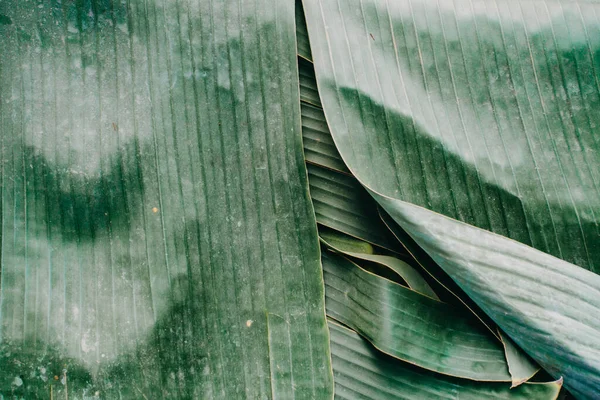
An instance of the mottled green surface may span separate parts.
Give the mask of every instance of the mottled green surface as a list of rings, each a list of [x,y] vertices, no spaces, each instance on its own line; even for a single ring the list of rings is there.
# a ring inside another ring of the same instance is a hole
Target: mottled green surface
[[[0,393],[6,397],[80,398],[97,394],[102,398],[230,398],[331,398],[332,382],[316,226],[310,202],[302,149],[293,1],[263,2],[146,0],[114,1],[104,0],[50,1],[8,0],[0,2],[0,127],[1,174]]]
[[[358,399],[389,400],[394,399],[417,400],[476,400],[489,399],[556,400],[561,384],[557,382],[538,384],[526,383],[512,390],[506,383],[477,382],[461,379],[455,379],[423,370],[384,355],[355,333],[335,323],[329,322],[335,383],[335,399],[353,400]]]
[[[304,6],[321,101],[335,144],[348,168],[411,237],[520,346],[555,377],[565,376],[565,384],[578,398],[595,398],[600,390],[600,277],[592,272],[600,272],[600,128],[599,21],[600,5],[597,1],[441,0],[358,0],[342,1],[304,0]]]
[[[501,342],[484,328],[474,317],[450,306],[364,270],[343,257],[330,253],[323,253],[322,260],[325,280],[327,315],[355,330],[374,344],[377,349],[408,363],[446,375],[481,381],[511,381]]]
[[[401,199],[513,239],[593,271],[600,271],[600,113],[596,112],[600,106],[600,22],[600,5],[597,1],[433,0],[398,0],[340,1],[305,0],[304,4],[321,99],[336,145],[349,169],[362,182],[378,193]]]

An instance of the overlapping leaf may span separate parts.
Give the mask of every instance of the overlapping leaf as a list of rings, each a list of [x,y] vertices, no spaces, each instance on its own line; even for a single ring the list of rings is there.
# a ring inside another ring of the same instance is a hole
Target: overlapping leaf
[[[324,253],[322,259],[325,280],[327,315],[352,328],[367,338],[381,351],[414,365],[446,375],[481,381],[499,381],[510,382],[510,376],[501,343],[472,317],[438,301],[366,271],[341,256]]]
[[[567,6],[558,1],[458,0],[443,3],[436,0],[402,1],[371,0],[350,2],[307,0],[305,7],[321,98],[338,149],[353,174],[373,191],[403,200],[511,238],[593,271],[599,262],[600,176],[597,130],[600,114],[594,111],[600,104],[596,55],[600,26],[595,16],[599,7],[596,2],[574,1]]]
[[[580,398],[592,398],[598,393],[600,326],[597,318],[598,276],[578,267],[596,271],[600,262],[599,220],[600,216],[600,163],[597,133],[600,98],[596,54],[600,45],[597,2],[519,1],[385,1],[304,1],[321,101],[337,147],[348,168],[421,247],[510,335],[514,340],[556,377],[564,375],[566,383]],[[532,246],[569,262],[561,261],[525,245]]]
[[[540,367],[518,348],[509,337],[504,334],[500,333],[501,338],[505,351],[508,366],[512,379],[512,387],[518,386],[532,378],[540,369]]]
[[[309,177],[311,198],[313,202],[318,223],[384,248],[394,250],[398,247],[377,214],[375,203],[369,195],[353,177],[318,166],[307,165]]]
[[[370,235],[363,229],[369,226],[370,231],[379,235],[387,230],[373,214],[374,205],[372,201],[359,194],[365,192],[355,179],[344,176],[348,171],[335,148],[321,109],[302,103],[304,147],[306,159],[308,163],[345,173],[342,175],[317,168],[318,175],[314,174],[315,168],[309,166],[309,178],[313,200],[317,209],[317,218],[321,223],[329,221],[352,221],[352,233],[356,236],[366,238]],[[320,236],[328,247],[368,263],[364,266],[374,272],[396,281],[399,276],[401,281],[434,298],[438,298],[431,288],[413,267],[393,257],[376,254],[377,248],[332,229],[320,227]],[[511,364],[516,364],[513,368],[523,366],[520,361],[526,359],[517,348],[510,347],[513,353],[506,353]],[[429,269],[436,263],[431,260],[419,260],[428,264],[428,272],[438,280],[441,271],[436,264],[434,272]],[[324,172],[330,182],[339,182],[338,184],[326,185],[318,184]],[[413,391],[408,387],[404,387],[397,392],[405,396]],[[300,61],[300,68],[312,70],[312,64]],[[345,224],[333,223],[334,228],[349,231]],[[313,84],[301,86],[301,93],[311,87],[317,87]],[[348,375],[355,380],[362,379],[362,374]],[[298,40],[301,41],[304,34],[298,26]],[[452,393],[439,389],[442,396],[452,395]],[[339,203],[339,197],[346,198],[345,204]],[[402,236],[402,244],[406,246],[407,237]],[[454,294],[461,290],[451,285]],[[443,285],[439,289],[445,294],[447,290]],[[459,303],[458,311],[466,312]],[[490,332],[498,335],[494,327]],[[469,308],[477,307],[469,302]],[[425,356],[433,360],[435,355]],[[518,396],[517,392],[512,391],[511,395]],[[461,296],[461,301],[470,300]],[[477,317],[486,317],[479,312]],[[402,323],[395,318],[393,323]],[[494,326],[484,319],[489,327]],[[445,368],[438,364],[435,368]],[[515,378],[513,373],[513,381],[523,377]],[[450,283],[444,280],[444,286]],[[322,197],[321,192],[328,193]],[[418,256],[423,255],[419,251]]]
[[[416,269],[407,263],[394,257],[385,255],[373,254],[373,248],[366,243],[359,240],[353,239],[334,231],[330,232],[324,230],[320,230],[319,235],[321,239],[327,246],[336,251],[357,259],[377,264],[392,271],[400,277],[410,289],[436,300],[440,299],[428,283]]]
[[[551,374],[564,377],[566,386],[580,398],[594,398],[600,389],[600,338],[600,276],[514,241],[503,239],[492,233],[484,231],[407,203],[394,201],[385,208],[393,211],[396,220],[410,232],[413,238],[461,287],[510,337]]]
[[[509,399],[538,400],[556,399],[561,386],[560,382],[537,384],[527,383],[512,390],[504,383],[477,382],[461,379],[455,379],[416,368],[386,356],[371,346],[354,332],[330,321],[331,344],[335,383],[336,399],[362,399],[387,400],[391,399],[430,400],[444,399],[453,400]]]

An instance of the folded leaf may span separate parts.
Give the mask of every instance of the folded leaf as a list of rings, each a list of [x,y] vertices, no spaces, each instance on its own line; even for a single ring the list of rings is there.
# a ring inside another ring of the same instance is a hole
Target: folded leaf
[[[312,164],[317,165],[348,174],[348,170],[342,160],[330,134],[325,117],[321,108],[313,106],[308,103],[302,102],[301,104],[303,143],[306,162]]]
[[[482,326],[476,319],[457,311],[450,306],[366,271],[339,255],[324,253],[322,257],[326,291],[326,303],[327,315],[357,331],[380,350],[399,359],[432,371],[451,376],[482,381],[511,381],[501,343]]]
[[[374,247],[368,243],[337,231],[328,229],[320,229],[319,234],[320,240],[330,248],[338,252],[346,254],[350,253],[358,255],[374,255]]]
[[[311,62],[298,57],[300,89],[300,98],[302,101],[317,107],[321,107],[321,103],[316,82],[314,69]]]
[[[303,58],[312,62],[312,58],[306,23],[303,10],[301,1],[295,1],[296,9],[296,31],[297,41],[298,55]]]
[[[580,398],[593,398],[598,392],[600,329],[597,318],[598,276],[576,266],[600,272],[600,156],[596,132],[599,125],[600,88],[595,56],[599,48],[598,2],[456,0],[452,2],[365,0],[336,1],[304,0],[304,6],[322,104],[335,144],[349,169],[405,231],[451,276],[472,299],[520,346],[555,377],[565,376],[565,385]]]
[[[381,203],[412,237],[502,329],[518,345],[553,376],[564,377],[567,388],[579,398],[595,398],[600,389],[600,276],[522,244],[440,215],[417,206],[395,200],[380,198]]]
[[[600,157],[598,136],[600,96],[597,53],[600,49],[600,3],[581,0],[566,3],[556,0],[529,1],[521,0],[418,0],[357,0],[341,1],[303,0],[320,97],[336,145],[352,174],[375,192],[406,201],[521,242],[592,271],[600,271]]]
[[[379,206],[379,212],[381,219],[416,262],[433,278],[437,293],[441,296],[443,301],[455,304],[462,304],[470,312],[478,318],[498,340],[501,340],[497,327],[494,321],[487,315],[479,307],[425,251],[411,238],[409,234],[405,231]]]
[[[335,382],[336,397],[342,399],[359,399],[388,400],[392,399],[429,400],[445,399],[452,400],[511,399],[536,400],[556,400],[561,386],[561,381],[539,384],[526,383],[511,390],[506,383],[477,382],[463,379],[457,379],[430,372],[399,361],[383,354],[375,349],[367,342],[354,332],[330,321],[331,345]]]
[[[540,367],[518,348],[510,338],[501,332],[500,334],[505,351],[508,366],[512,379],[512,387],[518,386],[532,378],[540,369]]]
[[[310,193],[314,206],[317,222],[320,224],[368,242],[393,251],[398,251],[396,242],[378,216],[376,208],[376,203],[360,184],[351,176],[313,165],[307,165],[310,187]]]
[[[355,239],[350,240],[342,234],[334,231],[333,232],[322,230],[319,233],[320,238],[327,246],[336,251],[357,259],[375,263],[389,269],[402,278],[410,288],[422,294],[437,300],[440,300],[431,287],[415,268],[403,261],[391,256],[373,254],[372,248],[366,247],[367,243]]]

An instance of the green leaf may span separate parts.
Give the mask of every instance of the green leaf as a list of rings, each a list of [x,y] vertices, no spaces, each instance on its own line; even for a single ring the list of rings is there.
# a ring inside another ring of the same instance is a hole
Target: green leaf
[[[579,398],[593,398],[600,389],[600,342],[598,334],[600,330],[600,276],[522,244],[443,216],[417,206],[395,200],[380,198],[382,204],[419,244],[498,325],[513,340],[554,377],[564,376],[566,387]]]
[[[335,251],[350,255],[348,254],[365,255],[374,255],[374,249],[372,245],[368,243],[344,234],[334,230],[321,229],[319,232],[319,236],[322,242]]]
[[[405,281],[408,287],[426,296],[427,296],[439,301],[438,297],[431,287],[418,271],[405,262],[391,256],[373,254],[372,246],[367,247],[368,243],[353,239],[334,231],[330,231],[320,230],[319,235],[321,239],[327,246],[336,251],[359,260],[372,262],[385,267],[393,271]]]
[[[432,371],[451,376],[483,381],[511,381],[501,343],[474,319],[443,303],[366,271],[339,255],[324,253],[322,257],[325,281],[327,315],[357,331],[380,350],[399,359]]]
[[[348,170],[341,158],[330,134],[322,109],[311,105],[302,101],[301,106],[303,143],[306,162],[315,165],[321,166],[344,173],[349,174]]]
[[[462,304],[470,312],[478,318],[488,329],[491,333],[501,340],[497,327],[494,321],[481,310],[481,309],[423,249],[411,238],[409,234],[405,231],[381,208],[378,209],[381,219],[416,262],[425,271],[433,278],[436,289],[436,293],[440,295],[443,301],[455,304]]]
[[[443,3],[436,0],[358,0],[340,1],[304,0],[304,5],[321,99],[335,143],[349,169],[358,180],[377,193],[406,201],[464,222],[503,235],[593,271],[600,271],[600,157],[597,129],[600,124],[600,92],[597,53],[600,48],[599,2],[573,0],[567,6],[556,0],[534,2],[507,0],[485,1],[458,0]]]
[[[302,101],[317,107],[321,107],[321,103],[318,90],[316,83],[314,69],[312,63],[302,58],[298,59],[299,72],[300,98]]]
[[[1,165],[0,398],[81,398],[95,395],[100,398],[220,398],[331,398],[333,389],[318,238],[302,151],[293,2],[176,1],[164,0],[34,2],[10,0],[0,2],[0,14],[10,19],[11,24],[0,24],[0,161]]]
[[[363,0],[336,1],[304,0],[304,5],[321,99],[334,142],[350,171],[362,183],[393,218],[519,346],[556,377],[565,376],[565,385],[579,398],[594,398],[600,390],[600,328],[599,311],[600,277],[579,267],[600,272],[600,157],[596,132],[600,116],[596,111],[600,102],[596,54],[600,48],[597,2],[582,1],[562,2],[550,0],[535,2],[506,0],[441,2],[434,0],[409,1]]]
[[[353,177],[314,165],[307,165],[310,187],[310,193],[316,215],[317,222],[321,225],[337,230],[346,234],[393,251],[398,251],[394,238],[389,232],[378,216],[375,202],[359,183]]]
[[[385,234],[389,228],[409,253],[443,288],[457,298],[488,326],[494,335],[498,334],[489,318],[477,310],[477,306],[469,299],[456,293],[462,292],[450,278],[440,280],[445,273],[417,245],[412,246],[406,241],[413,241],[404,233],[401,238],[393,228],[380,223],[373,210],[373,202],[358,181],[352,177],[344,176],[318,168],[308,167],[313,203],[317,212],[317,219],[320,224],[341,232],[398,252],[397,247],[392,244],[393,240],[389,234]],[[302,102],[302,118],[305,158],[308,163],[348,174],[348,171],[333,141],[322,109]],[[414,284],[432,297],[438,297],[426,282],[421,283],[415,281]],[[402,262],[398,265],[394,260],[391,267],[397,269],[397,273],[411,267]],[[299,68],[313,68],[311,63],[299,63]],[[316,80],[311,86],[316,87]],[[410,271],[408,275],[415,275]],[[342,203],[339,198],[345,199]]]
[[[367,342],[354,332],[330,321],[331,345],[334,373],[336,398],[345,399],[364,399],[383,400],[398,399],[421,400],[432,399],[465,400],[498,399],[553,400],[557,398],[562,382],[541,383],[526,383],[512,390],[504,383],[477,382],[463,379],[456,379],[424,370],[399,361],[383,354],[375,349]]]
[[[512,384],[511,388],[518,386],[532,378],[540,369],[540,367],[518,348],[510,338],[501,332],[499,332],[505,351],[505,353],[509,370],[512,380]]]
[[[304,14],[301,1],[295,1],[296,9],[295,20],[296,18],[296,31],[297,43],[298,55],[303,58],[309,61],[312,61],[312,57],[308,35]]]

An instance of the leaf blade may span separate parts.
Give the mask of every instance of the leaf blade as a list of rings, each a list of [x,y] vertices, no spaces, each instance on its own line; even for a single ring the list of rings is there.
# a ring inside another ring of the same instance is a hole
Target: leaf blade
[[[415,368],[384,356],[370,346],[354,332],[330,321],[329,325],[331,333],[333,362],[336,385],[336,393],[340,398],[351,399],[367,397],[373,399],[454,399],[470,399],[477,400],[482,398],[503,399],[536,399],[553,400],[557,398],[561,386],[560,382],[541,384],[525,384],[515,389],[509,389],[505,383],[485,383],[454,379]]]
[[[518,249],[532,259],[521,260],[515,250],[512,266],[544,265],[577,288],[562,297],[594,313],[596,276],[587,274],[588,283],[574,277],[581,273],[574,264],[597,272],[600,253],[597,208],[600,204],[598,144],[594,134],[598,114],[592,112],[600,98],[600,87],[596,78],[581,83],[580,76],[596,69],[593,58],[599,44],[588,33],[598,31],[597,20],[584,17],[585,11],[596,16],[598,5],[576,0],[568,7],[551,0],[536,3],[512,1],[440,3],[436,1],[406,2],[373,1],[327,3],[317,0],[308,0],[304,3],[310,37],[315,38],[311,47],[324,109],[336,145],[349,169],[393,217],[503,330],[541,364],[556,377],[565,375],[567,387],[583,398],[594,396],[598,366],[596,352],[600,347],[597,322],[574,307],[558,307],[539,295],[552,296],[550,288],[562,291],[545,278],[540,282],[522,270],[514,270],[504,256],[492,252],[494,248],[506,250],[515,244],[506,237],[524,244]],[[485,274],[508,279],[509,271],[527,282],[537,314],[508,287],[486,279]],[[470,253],[465,256],[446,245],[452,242],[464,251],[480,252],[481,260]],[[571,262],[562,263],[532,249],[528,245]],[[518,319],[527,332],[519,331],[512,318]],[[445,233],[430,224],[439,223],[449,230]],[[570,333],[565,327],[564,320],[573,320]],[[560,346],[554,347],[543,338],[556,340]],[[582,294],[590,296],[586,301],[577,297]],[[553,268],[561,264],[564,274]],[[539,342],[531,340],[532,331]]]
[[[600,345],[596,334],[600,329],[600,320],[596,311],[599,307],[600,277],[593,273],[521,244],[451,219],[413,205],[389,199],[379,199],[384,206],[415,240],[498,325],[512,339],[553,376],[564,377],[566,387],[577,396],[583,398],[592,398],[600,387]]]
[[[507,362],[512,379],[512,384],[511,388],[518,386],[532,378],[540,369],[540,367],[518,348],[510,338],[501,332],[499,331],[505,351]]]
[[[451,376],[481,381],[511,382],[501,343],[480,325],[458,313],[447,305],[368,272],[340,256],[324,253],[322,257],[326,289],[326,307],[328,316],[356,330],[382,351],[399,359],[432,371]]]
[[[0,392],[7,396],[44,398],[66,394],[66,384],[72,397],[97,392],[105,398],[212,398],[333,397],[319,245],[302,152],[293,2],[262,3],[150,1],[122,2],[47,2],[34,5],[16,1],[1,2],[0,13],[10,13],[12,24],[0,24],[0,89],[3,100],[0,110],[2,153],[2,262],[0,290]]]
[[[386,267],[393,271],[405,281],[408,287],[424,295],[432,298],[436,300],[440,300],[429,284],[425,280],[412,266],[394,257],[382,255],[373,254],[372,248],[367,248],[361,243],[352,242],[348,243],[343,236],[334,232],[321,231],[319,234],[322,241],[329,247],[335,251],[357,259],[373,262]]]
[[[336,146],[353,175],[376,192],[422,206],[444,215],[511,238],[593,271],[600,257],[597,209],[600,204],[598,143],[593,131],[598,115],[589,111],[600,101],[600,87],[593,80],[580,87],[579,75],[593,67],[592,54],[598,45],[586,32],[598,30],[596,21],[574,17],[584,9],[595,14],[599,5],[575,0],[572,11],[551,0],[535,4],[518,1],[471,2],[461,0],[443,5],[433,0],[392,2],[381,0],[327,3],[317,0],[309,0],[304,3],[318,81],[325,112]],[[560,29],[566,35],[559,43],[552,29]],[[562,60],[575,58],[579,63],[565,65]],[[538,26],[524,16],[543,21]],[[566,113],[572,113],[573,120],[564,120]]]

